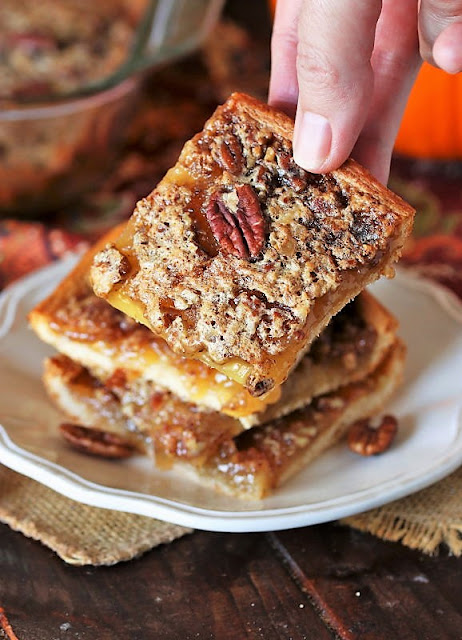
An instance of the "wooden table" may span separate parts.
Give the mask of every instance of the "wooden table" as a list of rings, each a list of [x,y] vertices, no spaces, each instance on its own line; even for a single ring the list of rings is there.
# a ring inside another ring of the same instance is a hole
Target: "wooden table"
[[[294,639],[441,640],[462,638],[462,560],[444,556],[430,558],[395,543],[387,543],[333,523],[277,533],[255,534],[222,534],[198,532],[151,551],[139,559],[107,568],[80,568],[67,566],[49,550],[2,525],[0,529],[0,601],[19,640],[91,639],[96,640],[189,640]]]

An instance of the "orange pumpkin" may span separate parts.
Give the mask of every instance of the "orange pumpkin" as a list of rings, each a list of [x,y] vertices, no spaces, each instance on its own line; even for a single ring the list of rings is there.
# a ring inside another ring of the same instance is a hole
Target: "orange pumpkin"
[[[431,159],[462,159],[462,74],[452,75],[424,63],[413,88],[406,108],[395,146],[395,150],[408,156]]]

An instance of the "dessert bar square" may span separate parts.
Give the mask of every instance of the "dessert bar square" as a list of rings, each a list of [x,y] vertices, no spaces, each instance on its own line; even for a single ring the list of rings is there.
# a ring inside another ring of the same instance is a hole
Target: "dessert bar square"
[[[178,355],[202,361],[245,387],[253,396],[261,396],[281,384],[331,318],[368,284],[383,274],[390,275],[412,226],[413,209],[379,183],[353,160],[348,160],[339,170],[323,175],[310,174],[296,165],[292,156],[293,121],[284,114],[243,94],[235,94],[210,117],[203,130],[186,144],[177,163],[148,197],[140,201],[123,233],[94,257],[91,276],[95,293],[150,329]]]
[[[67,275],[51,295],[39,304],[29,315],[30,324],[40,338],[76,363],[83,366],[102,383],[118,389],[128,384],[137,388],[137,397],[172,393],[184,402],[196,405],[203,410],[223,413],[223,418],[216,414],[214,431],[223,423],[229,433],[228,415],[241,423],[233,427],[234,432],[263,423],[286,414],[308,403],[312,398],[364,377],[375,368],[395,339],[397,326],[395,318],[368,292],[362,292],[332,319],[330,323],[315,340],[285,383],[259,399],[251,396],[245,388],[198,360],[187,359],[174,353],[162,339],[157,337],[146,327],[136,322],[93,294],[88,282],[88,270],[94,253],[108,241],[107,237],[90,250],[71,273]],[[216,436],[210,432],[211,440]],[[117,234],[117,229],[109,237]]]

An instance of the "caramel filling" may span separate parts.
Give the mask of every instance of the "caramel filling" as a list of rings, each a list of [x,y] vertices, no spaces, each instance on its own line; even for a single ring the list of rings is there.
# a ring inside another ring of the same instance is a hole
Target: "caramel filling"
[[[88,292],[85,297],[69,298],[66,305],[56,312],[52,321],[42,330],[47,332],[41,337],[72,358],[76,357],[95,370],[108,371],[119,369],[130,371],[133,377],[141,372],[150,379],[162,381],[163,385],[189,401],[204,406],[209,406],[230,416],[238,418],[261,412],[271,403],[277,402],[281,393],[280,389],[274,389],[263,398],[255,398],[242,386],[199,360],[186,358],[172,352],[166,343],[141,324],[137,324],[117,311],[105,302]]]
[[[283,352],[275,356],[267,356],[264,367],[272,381],[272,392],[276,392],[278,387],[285,381],[294,363],[298,361],[303,352],[307,337],[312,332],[319,333],[325,325],[325,308],[329,309],[329,315],[337,313],[343,304],[349,289],[353,298],[358,292],[357,281],[361,279],[361,270],[357,270],[352,275],[349,286],[340,291],[329,292],[317,300],[316,300],[303,328],[298,334],[297,339],[288,344]],[[239,358],[231,358],[223,362],[215,362],[207,352],[197,352],[190,357],[198,360],[243,387],[248,387],[249,378],[253,375],[253,368],[251,364]],[[123,286],[111,291],[107,298],[110,304],[138,322],[152,329],[145,315],[145,311],[140,303],[131,299],[123,292]],[[274,402],[275,395],[271,394],[271,400],[266,393],[263,399],[262,408],[270,402]],[[259,391],[251,388],[250,393],[258,396],[253,399],[258,401]],[[233,412],[229,415],[249,415],[240,412],[237,414]],[[366,272],[368,267],[363,267]],[[165,335],[160,337],[165,339]]]

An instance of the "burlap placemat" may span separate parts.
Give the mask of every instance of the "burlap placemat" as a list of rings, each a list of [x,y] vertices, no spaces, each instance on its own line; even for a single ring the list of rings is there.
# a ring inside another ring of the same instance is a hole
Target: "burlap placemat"
[[[462,556],[462,466],[457,471],[430,487],[407,497],[358,515],[343,519],[341,523],[372,534],[384,540],[397,541],[413,549],[417,549],[427,554],[435,555],[444,544],[448,548],[450,553],[456,556]]]
[[[190,532],[190,529],[142,516],[88,506],[69,499],[30,479],[0,465],[0,520],[28,537],[39,541],[54,551],[67,563],[74,565],[110,565],[131,559],[162,543],[168,543]]]
[[[168,543],[193,530],[137,515],[92,507],[71,500],[34,481],[0,465],[0,521],[47,546],[67,563],[75,565],[110,565],[136,557],[160,544]],[[400,542],[409,547],[434,556],[444,544],[456,556],[462,555],[462,467],[456,472],[432,486],[413,495],[361,514],[344,519],[339,522],[389,541]]]

